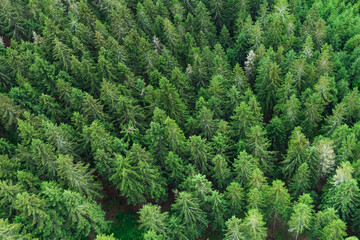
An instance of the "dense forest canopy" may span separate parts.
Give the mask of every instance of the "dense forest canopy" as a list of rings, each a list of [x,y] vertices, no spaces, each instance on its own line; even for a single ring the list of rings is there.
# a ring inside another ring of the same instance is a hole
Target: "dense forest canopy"
[[[360,2],[353,0],[38,0],[0,0],[0,239],[68,239],[125,240],[130,239],[163,240],[224,239],[231,240],[294,239],[355,240],[360,234]],[[133,214],[134,221],[124,213],[125,209]]]

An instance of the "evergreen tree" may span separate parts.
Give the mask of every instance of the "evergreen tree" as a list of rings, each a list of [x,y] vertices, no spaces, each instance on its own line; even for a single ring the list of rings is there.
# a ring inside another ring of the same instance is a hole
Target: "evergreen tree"
[[[190,136],[188,142],[188,147],[190,154],[190,161],[192,161],[200,172],[203,173],[207,173],[208,171],[208,163],[211,157],[210,153],[210,149],[208,144],[205,139],[203,139],[199,136]]]
[[[241,213],[242,208],[244,204],[244,190],[239,183],[235,182],[231,182],[227,187],[226,189],[225,196],[227,198],[229,202],[230,208],[233,214],[239,216]]]
[[[254,189],[250,189],[247,195],[247,209],[256,209],[263,210],[265,206],[265,194],[264,190],[266,189],[261,190],[258,188],[252,188]]]
[[[26,239],[26,238],[27,237],[20,233],[21,229],[21,224],[13,223],[9,223],[8,219],[2,219],[1,217],[0,222],[0,237],[3,239]],[[30,237],[28,236],[29,237],[28,239],[30,239]]]
[[[332,140],[328,139],[322,139],[317,142],[316,147],[318,153],[319,159],[318,158],[319,164],[319,175],[320,177],[324,177],[331,172],[335,164],[335,157],[333,148],[333,144]]]
[[[48,236],[51,234],[52,224],[52,220],[47,212],[46,205],[45,201],[38,196],[26,192],[22,192],[17,195],[15,204],[15,208],[21,218],[21,222],[27,226],[26,228],[31,231],[34,238],[38,234],[43,234],[43,236]]]
[[[267,201],[268,209],[269,214],[270,214],[273,221],[273,228],[274,230],[276,226],[276,222],[280,220],[281,219],[286,221],[289,213],[290,201],[291,199],[287,189],[285,186],[284,182],[280,180],[274,180],[271,187],[269,189]]]
[[[293,212],[291,215],[289,223],[290,228],[289,229],[290,232],[294,232],[296,235],[295,239],[297,240],[299,236],[299,234],[303,233],[304,230],[312,228],[311,227],[312,217],[312,208],[308,204],[301,201],[301,198],[305,196],[303,195],[299,200],[293,207]]]
[[[175,120],[179,123],[185,118],[186,112],[186,108],[175,87],[170,83],[168,79],[164,77],[165,78],[161,78],[159,83],[160,89],[159,95],[161,102],[162,109],[164,109],[166,113],[167,113],[169,117]]]
[[[271,119],[270,123],[266,126],[266,130],[268,137],[272,144],[272,148],[277,151],[283,152],[285,148],[286,140],[286,134],[284,121],[280,118],[276,116]]]
[[[137,164],[133,162],[132,159],[126,158],[119,155],[114,156],[116,160],[115,173],[109,178],[120,190],[122,196],[126,196],[128,202],[131,203],[136,204],[139,202],[145,202],[143,181],[142,183],[141,178],[139,174],[139,167],[134,164]]]
[[[266,133],[258,124],[257,126],[251,127],[249,132],[247,135],[247,148],[250,153],[257,159],[258,159],[260,168],[265,172],[269,173],[272,172],[273,166],[274,165],[273,161],[273,157],[274,153],[273,152],[268,150],[271,144],[267,138],[266,137]]]
[[[213,119],[213,112],[204,106],[200,109],[200,110],[197,116],[198,127],[200,130],[203,136],[209,139],[215,134],[217,123],[215,119]]]
[[[213,170],[213,176],[216,180],[220,189],[227,183],[228,179],[230,176],[230,168],[229,170],[227,159],[223,157],[224,156],[217,154],[212,160],[212,162],[214,166],[212,172]]]
[[[185,171],[184,162],[179,156],[174,153],[170,151],[168,155],[165,160],[165,166],[166,170],[168,173],[169,178],[172,179],[173,184],[176,186],[182,182],[185,178]]]
[[[359,206],[360,202],[359,198],[360,196],[359,189],[356,180],[352,179],[348,179],[350,180],[345,181],[329,190],[324,197],[323,204],[323,208],[332,207],[337,211],[338,211],[340,216],[344,221],[349,220],[353,217],[357,210],[356,210]]]
[[[259,99],[263,104],[263,108],[266,115],[269,116],[270,111],[275,105],[276,97],[275,99],[277,89],[280,87],[281,81],[281,70],[277,63],[274,63],[268,56],[260,61],[258,71],[258,75],[256,79],[256,87],[258,94]]]
[[[310,189],[310,171],[308,166],[306,162],[302,164],[301,164],[294,175],[290,184],[290,190],[293,191],[294,195],[297,196],[305,192]]]
[[[146,204],[141,208],[139,212],[140,216],[140,227],[145,229],[148,230],[154,231],[159,234],[160,234],[166,237],[168,229],[167,224],[168,216],[167,212],[161,213],[161,210],[159,206],[154,205],[150,204]]]
[[[227,214],[227,203],[225,199],[224,194],[220,193],[216,190],[212,191],[211,190],[211,194],[208,198],[209,205],[211,206],[209,216],[213,225],[213,229],[215,229],[222,230],[225,225],[225,221]]]
[[[262,214],[256,209],[253,209],[249,210],[242,224],[244,229],[245,236],[249,239],[253,240],[258,239],[266,239],[266,232],[265,223],[263,220]]]
[[[195,237],[202,233],[205,228],[207,227],[208,223],[206,219],[206,213],[201,210],[200,207],[199,200],[193,197],[187,192],[180,192],[179,195],[172,206],[172,210],[173,210],[176,217],[180,219],[180,221],[186,228],[186,235],[190,237],[192,236]]]
[[[283,170],[286,176],[287,176],[291,177],[301,164],[305,162],[306,153],[306,149],[309,147],[309,143],[305,136],[301,131],[301,127],[296,127],[292,132],[292,134],[289,141],[287,152],[285,159],[283,162]]]
[[[223,239],[230,240],[239,240],[246,239],[244,233],[243,234],[241,223],[242,223],[241,219],[239,219],[234,216],[231,217],[233,218],[228,219],[226,223],[227,228],[225,234],[225,238]]]
[[[235,108],[235,111],[233,116],[231,116],[233,128],[236,135],[240,138],[244,138],[247,132],[248,131],[249,131],[252,126],[255,126],[259,124],[260,119],[256,118],[255,112],[252,111],[251,106],[245,102],[241,102],[238,107]]]
[[[249,182],[250,177],[252,173],[257,167],[257,166],[256,162],[252,155],[248,154],[245,150],[239,153],[239,155],[234,160],[233,166],[234,170],[235,178],[242,186],[246,186]]]
[[[13,182],[0,181],[0,195],[1,199],[0,202],[1,208],[0,215],[3,216],[8,217],[12,215],[14,211],[16,198],[17,198],[17,194],[19,194],[23,192],[24,186],[18,183],[16,184],[11,183]]]
[[[324,239],[328,240],[332,239],[330,240],[344,239],[344,238],[347,234],[345,230],[346,228],[346,224],[342,221],[340,219],[336,219],[338,220],[335,220],[330,223],[325,228],[324,226],[323,232],[325,237]]]
[[[88,196],[99,196],[98,190],[100,190],[100,186],[98,182],[95,181],[93,176],[94,170],[88,171],[89,165],[84,165],[80,162],[74,164],[72,156],[66,155],[59,155],[56,162],[58,165],[58,174],[59,178],[63,181],[63,183],[71,189],[79,192]]]

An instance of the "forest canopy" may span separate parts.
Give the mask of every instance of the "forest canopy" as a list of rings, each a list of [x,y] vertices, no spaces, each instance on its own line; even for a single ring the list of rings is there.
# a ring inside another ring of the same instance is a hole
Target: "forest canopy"
[[[353,0],[63,0],[0,0],[0,239],[70,239],[122,240],[129,239],[164,240],[222,239],[231,240],[299,239],[356,240],[360,234],[360,2]]]

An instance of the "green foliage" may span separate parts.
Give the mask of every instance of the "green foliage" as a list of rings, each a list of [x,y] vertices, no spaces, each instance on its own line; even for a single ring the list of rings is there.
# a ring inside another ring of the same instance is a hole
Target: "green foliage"
[[[223,239],[229,240],[242,239],[246,239],[243,232],[242,233],[241,223],[241,219],[239,219],[234,216],[231,217],[233,218],[228,219],[226,223],[227,228],[225,234],[225,238]]]
[[[293,213],[292,213],[290,218],[289,225],[290,226],[289,231],[294,233],[296,234],[296,238],[294,239],[298,239],[298,236],[304,232],[304,230],[309,229],[311,228],[311,224],[313,216],[312,215],[313,210],[309,203],[303,202],[302,203],[301,198],[305,197],[307,195],[304,195],[300,197],[299,202],[294,205],[293,209]],[[311,197],[309,196],[308,196],[311,200],[312,201]]]
[[[305,136],[301,131],[301,127],[296,127],[293,131],[291,137],[290,135],[289,145],[288,147],[286,156],[284,161],[283,164],[284,165],[283,170],[285,174],[286,175],[291,177],[301,164],[305,162],[306,153],[306,149],[309,147],[309,143]]]
[[[71,189],[85,195],[90,196],[99,196],[98,190],[100,189],[99,183],[94,180],[93,174],[94,170],[88,171],[89,165],[84,165],[80,162],[74,164],[72,156],[66,155],[59,155],[57,160],[58,168],[58,175],[61,181]]]
[[[117,239],[113,237],[113,234],[109,235],[101,234],[102,235],[97,235],[95,239],[98,240],[115,240]]]
[[[161,211],[160,207],[155,205],[149,204],[147,204],[142,207],[139,212],[140,216],[140,228],[143,228],[148,231],[153,231],[158,234],[160,234],[165,237],[167,234],[168,229],[167,225],[168,217],[168,213],[161,213]]]
[[[345,221],[350,220],[357,210],[355,210],[359,207],[360,201],[359,203],[360,194],[358,185],[356,180],[352,179],[349,179],[344,181],[339,184],[338,182],[334,182],[335,186],[330,190],[327,193],[324,197],[324,203],[323,208],[332,207],[339,212],[340,217]]]
[[[9,223],[8,219],[2,219],[1,217],[0,222],[0,237],[3,239],[30,239],[20,233],[21,229],[22,226],[19,224]]]
[[[207,173],[208,169],[208,160],[209,162],[211,156],[210,153],[210,148],[208,144],[205,139],[203,139],[199,136],[190,136],[188,142],[188,146],[190,153],[190,159],[201,173]]]
[[[264,172],[271,173],[273,169],[273,158],[274,152],[268,150],[271,145],[269,141],[266,137],[266,133],[258,124],[257,126],[251,127],[246,139],[248,152],[249,151],[259,162],[259,166]]]
[[[256,239],[266,239],[266,233],[265,222],[263,221],[263,217],[261,213],[256,209],[252,209],[250,210],[249,210],[243,222],[243,226],[246,238],[249,239],[255,240]]]
[[[114,233],[114,236],[118,239],[134,239],[139,240],[143,239],[144,234],[142,230],[138,228],[137,216],[132,212],[127,212],[121,211],[116,213],[115,219],[112,223],[110,230],[110,232]]]
[[[244,204],[244,190],[239,183],[235,182],[231,182],[227,187],[226,189],[225,196],[228,200],[230,207],[232,213],[237,216],[241,215],[241,211]]]
[[[199,200],[193,197],[187,192],[180,192],[179,195],[172,206],[172,208],[176,217],[179,218],[181,224],[185,225],[186,230],[189,235],[189,237],[193,236],[194,237],[200,235],[204,231],[208,224],[208,222],[206,219],[206,213],[201,210],[200,207]]]
[[[154,161],[150,153],[148,152],[138,144],[134,144],[125,158],[120,155],[115,155],[116,167],[114,175],[111,176],[110,180],[114,182],[118,189],[120,189],[122,195],[127,197],[130,203],[135,204],[146,201],[146,197],[158,200],[165,196],[165,186],[166,184],[164,180],[160,175],[158,167],[154,165]]]
[[[52,223],[50,215],[46,212],[46,205],[45,201],[38,196],[25,192],[17,194],[15,204],[15,208],[18,213],[20,218],[20,222],[24,224],[29,231],[32,231],[32,235],[35,236],[38,234],[45,236],[49,236],[51,233],[53,223]]]
[[[305,1],[193,0],[152,1],[118,0],[76,1],[0,0],[0,238],[21,239],[178,239],[182,240],[215,238],[236,239],[294,238],[319,239],[344,239],[347,233],[356,234],[360,231],[360,199],[358,181],[360,177],[360,94],[360,22],[359,5],[356,1],[320,0]],[[110,232],[102,209],[110,202],[116,203],[108,211],[106,218],[115,218]],[[109,212],[118,208],[122,213],[115,217]]]
[[[308,166],[306,162],[302,164],[301,164],[299,168],[297,170],[290,184],[290,190],[292,190],[295,196],[296,195],[297,196],[305,192],[309,189],[310,189],[310,171]]]
[[[289,212],[290,202],[291,198],[285,185],[281,180],[274,180],[271,187],[269,188],[268,192],[267,207],[268,211],[271,215],[273,220],[273,226],[275,229],[276,223],[276,222],[280,220],[278,219],[287,220]]]

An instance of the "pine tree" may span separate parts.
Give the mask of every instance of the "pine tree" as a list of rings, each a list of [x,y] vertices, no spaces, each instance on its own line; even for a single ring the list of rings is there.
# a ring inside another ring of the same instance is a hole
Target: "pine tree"
[[[259,211],[262,211],[264,209],[265,205],[265,189],[260,190],[259,188],[252,188],[254,189],[250,189],[247,195],[247,209],[259,209]]]
[[[56,125],[50,122],[45,122],[43,124],[45,128],[45,134],[49,142],[55,147],[57,152],[61,154],[69,154],[73,153],[74,149],[73,148],[75,144],[72,142],[70,138],[71,138],[70,134],[66,131],[66,127],[64,125],[60,126],[56,126]]]
[[[95,99],[90,95],[87,93],[85,93],[83,101],[83,109],[82,109],[85,116],[87,118],[91,121],[98,119],[100,120],[104,119],[103,106],[99,103],[97,99]]]
[[[292,129],[298,124],[300,117],[300,102],[298,98],[297,98],[295,94],[293,94],[290,98],[290,99],[286,101],[281,110],[282,112],[281,118],[282,117],[284,122],[288,122],[289,123],[287,127],[287,129]]]
[[[89,165],[84,165],[80,162],[73,164],[73,158],[69,155],[59,155],[56,162],[58,165],[58,175],[62,182],[72,190],[78,191],[80,193],[89,196],[99,196],[100,184],[94,180],[94,175],[93,177],[94,170],[89,170]]]
[[[302,125],[305,131],[311,136],[315,135],[314,132],[316,132],[319,123],[323,118],[322,114],[324,110],[323,106],[321,102],[321,98],[316,94],[311,94],[305,101],[304,105],[305,107],[304,112],[303,114],[305,118],[303,122],[302,121]]]
[[[274,163],[273,162],[273,157],[274,153],[272,151],[268,150],[271,145],[269,141],[266,137],[266,132],[258,125],[251,127],[249,132],[247,135],[247,148],[250,153],[259,161],[259,166],[263,171],[268,173],[272,172],[273,167]]]
[[[201,210],[200,207],[199,200],[193,197],[189,193],[185,192],[180,192],[178,197],[176,198],[175,202],[172,206],[172,210],[173,210],[175,215],[186,228],[186,234],[189,238],[199,236],[203,231],[207,227],[208,223],[206,219],[206,213]]]
[[[168,173],[168,176],[172,181],[175,186],[175,187],[182,182],[185,178],[185,172],[184,161],[177,155],[171,151],[170,151],[168,155],[165,160],[165,168]]]
[[[267,203],[268,207],[268,211],[273,221],[273,228],[274,230],[276,226],[276,222],[281,219],[286,221],[288,216],[291,198],[285,185],[281,180],[274,180],[271,187],[269,188],[268,193]]]
[[[323,233],[325,237],[324,239],[327,240],[339,240],[344,239],[345,236],[347,236],[346,229],[346,224],[342,221],[339,219],[333,221],[323,229]]]
[[[96,240],[116,240],[116,237],[115,239],[113,235],[115,234],[108,235],[102,234],[101,235],[97,235],[95,239]]]
[[[34,139],[31,144],[30,149],[33,158],[37,167],[42,173],[47,174],[50,178],[54,178],[55,177],[58,166],[56,159],[55,153],[55,148],[50,145],[45,143],[38,139]]]
[[[10,160],[7,154],[5,155],[0,155],[0,179],[10,179],[14,178],[16,170],[17,170],[19,166],[19,162],[13,161],[11,158]],[[0,144],[0,149],[3,151],[3,150]],[[0,142],[1,145],[2,142]],[[5,149],[4,152],[6,152]]]
[[[307,203],[301,202],[301,199],[299,199],[299,202],[294,205],[293,208],[293,212],[290,217],[289,226],[289,231],[294,233],[295,231],[296,235],[295,239],[297,240],[299,236],[299,234],[302,234],[304,230],[309,229],[311,228],[312,216],[313,218],[312,213],[313,211],[311,207]]]
[[[26,224],[26,228],[31,231],[33,236],[36,236],[36,234],[42,234],[42,236],[49,236],[51,231],[52,226],[52,222],[50,217],[47,211],[45,201],[38,196],[33,194],[29,194],[28,192],[22,192],[17,195],[15,204],[15,208],[17,212],[21,218],[23,224]]]
[[[310,189],[311,183],[310,175],[310,171],[308,166],[306,162],[302,164],[301,164],[294,175],[294,176],[291,181],[290,186],[290,190],[295,194],[293,195],[297,196],[305,192]]]
[[[190,174],[186,180],[181,184],[181,188],[185,190],[187,190],[191,192],[193,196],[195,196],[200,200],[202,204],[205,204],[209,194],[211,193],[212,189],[212,182],[206,179],[206,176],[201,174]]]
[[[336,222],[338,226],[338,227],[334,228],[338,233],[342,232],[343,233],[346,226],[344,222],[340,219],[339,220],[339,216],[337,213],[334,208],[326,208],[326,209],[322,211],[318,211],[315,215],[315,217],[311,233],[308,233],[313,237],[319,237],[323,239],[327,239],[326,238],[329,234],[329,229],[333,228],[332,224]],[[342,237],[339,239],[343,239]],[[340,238],[336,238],[334,239],[338,239]]]
[[[345,181],[329,190],[325,195],[323,201],[323,208],[332,207],[337,211],[338,211],[340,216],[344,221],[351,220],[360,205],[360,194],[358,185],[356,180],[352,179],[348,179],[350,180]]]
[[[188,147],[190,154],[190,161],[194,163],[198,170],[203,174],[208,172],[208,163],[211,157],[210,151],[210,147],[206,141],[206,139],[203,139],[199,136],[190,136],[188,142]]]
[[[260,61],[258,71],[258,75],[256,79],[256,84],[255,84],[258,94],[259,100],[263,103],[263,107],[265,114],[269,115],[271,109],[275,106],[276,97],[276,92],[280,86],[281,82],[281,70],[278,64],[274,63],[268,56]]]
[[[285,148],[286,140],[286,134],[284,121],[280,118],[276,116],[271,119],[269,124],[266,127],[266,131],[269,139],[272,144],[272,148],[277,151],[283,152]]]
[[[266,182],[267,178],[265,177],[263,172],[258,168],[256,168],[251,174],[249,181],[248,187],[249,186],[251,188],[257,188],[263,190],[266,186]]]
[[[217,154],[212,160],[212,162],[214,166],[212,170],[214,179],[216,179],[217,184],[221,190],[222,187],[227,184],[228,179],[230,176],[230,168],[229,170],[227,159],[221,155]]]
[[[204,3],[200,1],[197,5],[195,11],[194,10],[195,15],[195,19],[194,19],[196,30],[200,32],[201,31],[208,36],[208,41],[209,39],[211,43],[214,39],[213,39],[215,36],[215,30],[216,30],[212,22],[211,21],[210,15]]]
[[[5,219],[1,218],[0,221],[0,237],[3,239],[27,239],[25,238],[27,237],[20,233],[21,231],[22,225],[17,223],[10,223],[8,219]],[[30,240],[30,236],[26,236],[29,238]]]
[[[255,209],[252,209],[248,211],[247,215],[242,223],[245,235],[247,239],[256,240],[266,239],[267,233],[266,234],[265,222],[263,221],[263,217],[259,210]]]
[[[256,118],[255,112],[251,109],[251,106],[245,102],[241,102],[238,107],[236,107],[234,111],[235,111],[233,116],[231,116],[232,121],[231,123],[233,127],[235,134],[241,139],[243,139],[246,135],[246,134],[250,129],[250,128],[259,124],[261,119]]]
[[[64,223],[71,227],[73,232],[81,236],[87,236],[92,230],[96,234],[107,231],[108,227],[108,223],[105,219],[105,212],[101,208],[95,201],[90,198],[86,198],[78,193],[73,191],[65,190],[63,193],[63,205],[66,210],[67,221]]]
[[[213,20],[218,30],[219,30],[222,25],[223,27],[224,19],[224,15],[223,10],[225,7],[225,1],[219,0],[213,0],[211,1],[210,2],[210,7],[212,10]]]
[[[158,234],[162,234],[165,238],[167,235],[168,228],[167,224],[168,218],[168,214],[167,212],[161,213],[161,211],[160,206],[154,205],[150,203],[145,205],[139,210],[140,219],[139,217],[140,227],[140,228],[144,228],[145,230],[149,230],[154,231]]]
[[[116,160],[115,173],[111,176],[109,180],[113,182],[117,188],[121,191],[121,195],[126,197],[129,204],[136,204],[140,202],[145,202],[145,198],[144,193],[145,192],[143,183],[139,174],[139,167],[135,165],[136,163],[132,160],[126,157],[126,158],[119,155],[115,155]]]
[[[239,153],[239,155],[234,160],[233,166],[234,170],[235,178],[242,186],[246,186],[249,182],[250,177],[252,173],[257,167],[257,166],[256,162],[252,155],[248,154],[245,150]]]
[[[319,166],[319,175],[320,177],[324,177],[328,175],[331,172],[335,165],[335,155],[333,147],[333,143],[332,140],[328,139],[320,139],[316,144],[316,151],[317,149],[319,160],[318,158]]]
[[[19,106],[16,106],[13,101],[13,100],[3,94],[0,94],[0,101],[1,105],[0,109],[0,113],[1,119],[0,117],[1,123],[6,127],[4,128],[9,129],[13,126],[17,124],[17,120],[19,116],[20,117],[22,113],[22,111]]]
[[[244,190],[239,183],[235,182],[231,182],[227,187],[225,192],[225,196],[227,200],[228,199],[230,207],[232,214],[236,216],[240,216],[241,215],[241,211],[243,207],[244,203]]]
[[[337,92],[336,90],[334,78],[330,78],[327,74],[325,75],[320,77],[318,81],[314,86],[315,90],[321,99],[322,103],[325,105],[336,102],[336,96]]]
[[[215,133],[217,125],[217,121],[214,119],[213,118],[213,112],[204,106],[200,109],[200,110],[197,116],[198,127],[200,130],[203,136],[207,138],[207,139],[211,139]]]
[[[211,194],[208,198],[208,204],[211,206],[209,216],[214,230],[215,229],[222,230],[224,227],[227,214],[227,202],[225,198],[224,194],[220,193],[216,190],[212,191],[211,190]]]
[[[59,62],[61,66],[64,70],[68,71],[70,68],[69,64],[71,60],[72,50],[57,38],[54,39],[54,44],[53,53],[55,60],[59,61]]]
[[[338,103],[333,110],[332,115],[328,115],[326,119],[325,120],[325,125],[324,123],[323,128],[324,132],[328,135],[331,135],[336,129],[344,123],[344,121],[346,114],[346,109],[344,104],[342,103]]]
[[[9,217],[13,214],[15,206],[15,203],[17,195],[18,194],[24,191],[24,185],[23,187],[20,183],[15,184],[10,181],[0,181],[0,199],[1,197],[0,204],[1,208],[0,213],[1,216]]]
[[[185,136],[183,132],[176,122],[168,117],[167,117],[164,123],[166,140],[169,145],[169,149],[180,155],[182,155],[183,154],[185,150],[186,140]]]
[[[233,218],[228,219],[226,223],[226,226],[227,228],[225,232],[225,240],[242,240],[246,239],[242,229],[241,223],[242,223],[241,219],[239,219],[234,216],[231,217]]]
[[[292,132],[292,134],[289,141],[287,152],[285,159],[283,162],[283,170],[286,176],[292,177],[296,170],[301,164],[305,162],[306,158],[306,150],[309,146],[309,143],[305,136],[301,131],[301,127],[296,127]]]
[[[173,119],[179,123],[185,118],[186,112],[186,107],[179,95],[175,87],[170,83],[168,79],[164,77],[165,78],[161,78],[159,83],[160,89],[160,98],[162,109],[165,110],[168,115],[171,119]]]
[[[169,19],[165,18],[164,21],[164,37],[168,47],[169,47],[170,50],[174,51],[172,52],[176,52],[176,51],[179,46],[180,42],[180,38],[175,28],[172,23]]]

